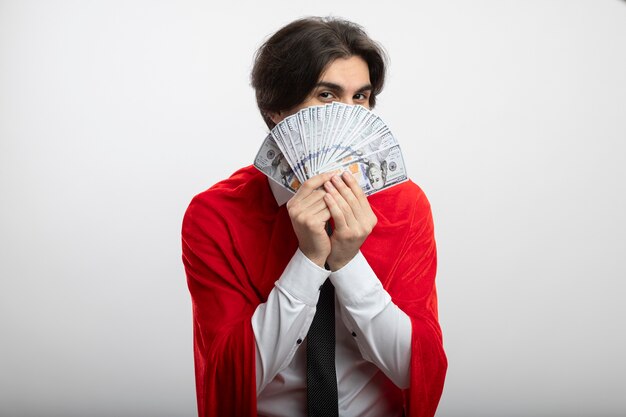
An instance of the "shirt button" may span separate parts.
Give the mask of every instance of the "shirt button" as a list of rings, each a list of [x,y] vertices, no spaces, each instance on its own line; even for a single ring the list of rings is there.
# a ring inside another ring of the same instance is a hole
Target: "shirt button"
[[[301,344],[302,343],[302,339],[298,339],[296,342],[297,344]]]
[[[350,334],[354,337],[355,337],[358,335],[354,332],[353,332]]]

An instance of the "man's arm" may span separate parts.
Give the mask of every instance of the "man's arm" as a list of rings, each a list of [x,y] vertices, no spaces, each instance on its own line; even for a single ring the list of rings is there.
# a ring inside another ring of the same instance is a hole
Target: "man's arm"
[[[389,294],[385,291],[376,275],[360,252],[360,247],[376,225],[377,220],[364,193],[350,173],[344,173],[341,177],[335,176],[325,187],[328,193],[325,199],[335,224],[335,229],[331,238],[332,247],[328,262],[332,270],[331,279],[335,286],[338,299],[342,306],[344,322],[355,338],[363,357],[376,365],[400,388],[406,388],[409,384],[408,372],[411,352],[411,323],[409,317],[392,302]]]
[[[319,295],[319,289],[331,272],[323,268],[331,249],[330,240],[325,230],[326,223],[331,216],[324,201],[325,191],[319,188],[330,178],[330,174],[320,174],[304,182],[287,204],[288,211],[294,231],[298,239],[299,248],[270,293],[267,300],[256,308],[252,318],[252,324],[256,342],[257,396],[268,383],[283,369],[290,363],[297,349],[305,338],[314,316]]]
[[[356,342],[363,358],[373,363],[386,374],[389,379],[398,387],[404,389],[409,387],[409,367],[411,355],[411,321],[407,314],[392,302],[390,295],[383,287],[376,275],[367,262],[364,256],[359,252],[347,265],[331,274],[330,278],[335,287],[337,299],[342,310],[342,319]]]
[[[267,384],[283,369],[288,366],[307,334],[316,311],[316,306],[319,296],[319,289],[331,272],[319,267],[311,261],[298,249],[271,291],[265,303],[259,304],[252,317],[252,323],[256,344],[256,376],[257,396],[261,393]]]
[[[377,338],[387,330],[384,326],[368,325],[367,314],[359,303],[352,304],[352,291],[350,285],[342,286],[338,279],[338,286],[347,290],[337,292],[339,298],[343,292],[343,302],[350,306],[353,313],[344,316],[355,319],[354,325],[362,330],[366,344],[359,344],[361,351],[384,371],[399,367],[395,362],[399,358],[409,371],[409,388],[405,396],[405,409],[407,417],[430,417],[434,416],[443,388],[447,366],[447,361],[442,343],[442,336],[437,317],[437,299],[435,286],[436,264],[436,250],[430,204],[421,190],[413,184],[396,188],[378,201],[377,209],[398,213],[402,216],[391,223],[385,217],[385,232],[373,240],[366,242],[368,258],[381,272],[385,288],[401,312],[390,320],[405,321],[403,311],[410,320],[410,358],[407,362],[401,351],[394,358],[393,353],[385,359],[384,349],[378,349]],[[343,174],[342,181],[334,180],[332,186],[326,185],[328,194],[325,198],[336,226],[332,241],[332,250],[328,260],[332,270],[341,273],[341,268],[352,260],[369,235],[372,225],[370,216],[376,217],[362,191],[351,176]],[[391,349],[406,346],[406,325],[390,326],[393,333],[390,337],[396,337]],[[360,279],[361,274],[349,274],[348,282]],[[400,386],[405,386],[399,378],[394,381]],[[384,249],[379,254],[377,245],[382,245]],[[384,305],[386,297],[382,296],[380,305]],[[386,316],[386,309],[381,308],[381,315]],[[393,372],[389,372],[389,377],[394,380]]]

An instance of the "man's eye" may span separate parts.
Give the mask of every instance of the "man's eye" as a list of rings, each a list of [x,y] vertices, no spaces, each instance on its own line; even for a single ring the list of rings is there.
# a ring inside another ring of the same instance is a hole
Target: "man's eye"
[[[357,93],[354,97],[355,100],[363,101],[368,99],[368,96],[366,94],[362,93]]]
[[[318,95],[322,98],[325,99],[329,99],[333,98],[333,94],[329,92],[322,92]]]

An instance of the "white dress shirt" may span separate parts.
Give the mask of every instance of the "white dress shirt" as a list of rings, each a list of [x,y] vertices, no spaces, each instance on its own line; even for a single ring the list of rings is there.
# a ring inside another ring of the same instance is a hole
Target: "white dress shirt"
[[[395,305],[360,251],[345,267],[332,273],[314,264],[298,249],[270,293],[266,302],[259,305],[251,318],[256,344],[256,366],[257,406],[259,416],[274,417],[306,417],[306,336],[314,316],[321,286],[328,276],[335,287],[335,318],[336,346],[335,359],[338,387],[339,415],[348,417],[402,416],[402,395],[399,388],[408,388],[411,350],[411,319]],[[284,204],[292,194],[270,181],[270,185],[279,205]]]

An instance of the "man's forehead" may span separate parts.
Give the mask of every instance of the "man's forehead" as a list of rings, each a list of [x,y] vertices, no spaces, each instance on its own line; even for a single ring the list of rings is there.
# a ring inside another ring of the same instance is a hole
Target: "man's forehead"
[[[350,88],[359,89],[370,84],[370,77],[368,65],[364,59],[358,56],[354,56],[347,58],[338,58],[331,62],[325,69],[320,76],[318,84],[325,83],[330,83],[345,89]]]

